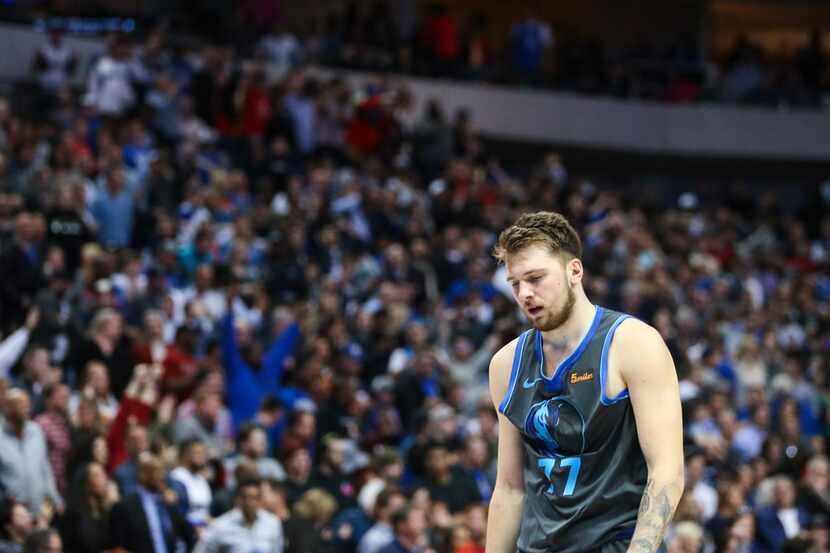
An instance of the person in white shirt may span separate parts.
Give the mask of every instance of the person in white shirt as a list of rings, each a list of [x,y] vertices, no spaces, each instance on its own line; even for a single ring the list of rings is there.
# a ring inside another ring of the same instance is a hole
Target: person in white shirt
[[[62,32],[57,29],[52,29],[49,34],[49,40],[37,50],[33,63],[33,69],[38,75],[38,80],[42,89],[51,94],[56,94],[67,85],[70,77],[77,67],[77,57],[75,53],[63,40]]]
[[[189,523],[197,528],[206,526],[209,521],[209,510],[212,500],[212,492],[209,484],[203,473],[207,463],[207,449],[204,443],[198,440],[191,440],[184,443],[180,448],[180,465],[171,472],[170,477],[181,484],[185,489],[187,496],[188,510],[186,517]]]
[[[203,537],[195,549],[193,553],[282,553],[284,548],[284,540],[281,520],[262,508],[262,489],[258,480],[245,480],[239,484],[237,494],[237,507],[214,520],[208,527]]]
[[[109,53],[97,60],[89,74],[86,91],[83,100],[84,105],[95,108],[102,115],[119,117],[135,105],[136,97],[133,87],[134,82],[141,80],[141,69],[134,63],[131,53],[132,47],[124,38],[118,37],[111,45]]]

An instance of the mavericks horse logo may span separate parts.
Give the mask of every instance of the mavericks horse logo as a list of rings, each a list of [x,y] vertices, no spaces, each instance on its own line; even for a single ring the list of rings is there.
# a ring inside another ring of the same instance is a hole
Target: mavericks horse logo
[[[585,419],[574,403],[561,395],[535,404],[530,409],[525,422],[525,432],[541,455],[555,456],[581,455],[585,448]]]

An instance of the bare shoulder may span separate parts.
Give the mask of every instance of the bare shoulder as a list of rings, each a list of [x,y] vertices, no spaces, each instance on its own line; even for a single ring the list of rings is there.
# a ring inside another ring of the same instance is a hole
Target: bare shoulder
[[[504,396],[507,392],[513,360],[519,338],[515,338],[499,349],[491,358],[489,370],[489,385],[492,398],[495,405],[499,404]]]
[[[614,334],[610,349],[610,357],[626,379],[631,376],[638,373],[670,369],[674,372],[674,366],[668,349],[659,331],[652,326],[636,318],[628,318],[619,325]]]

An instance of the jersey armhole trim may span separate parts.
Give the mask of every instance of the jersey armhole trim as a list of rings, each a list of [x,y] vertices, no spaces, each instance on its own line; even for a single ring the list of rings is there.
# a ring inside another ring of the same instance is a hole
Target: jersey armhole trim
[[[629,397],[628,388],[623,389],[618,395],[613,398],[608,398],[606,391],[606,387],[608,364],[608,354],[614,334],[618,326],[624,321],[633,317],[627,315],[621,315],[610,327],[605,337],[601,353],[600,368],[600,378],[601,390],[600,399],[602,404],[606,406],[612,405],[621,400]]]
[[[516,383],[523,353],[524,347],[527,337],[529,331],[527,331],[519,337],[514,354],[513,360],[507,392],[504,397],[498,409],[504,415],[512,397]]]

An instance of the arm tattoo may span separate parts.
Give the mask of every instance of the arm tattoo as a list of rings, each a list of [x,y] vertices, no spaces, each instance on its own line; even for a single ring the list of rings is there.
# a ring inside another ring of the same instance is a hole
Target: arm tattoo
[[[634,536],[628,549],[629,553],[654,553],[660,546],[667,527],[671,519],[676,505],[682,490],[677,489],[675,485],[670,483],[663,486],[658,490],[653,480],[649,479],[644,490],[640,505]]]

